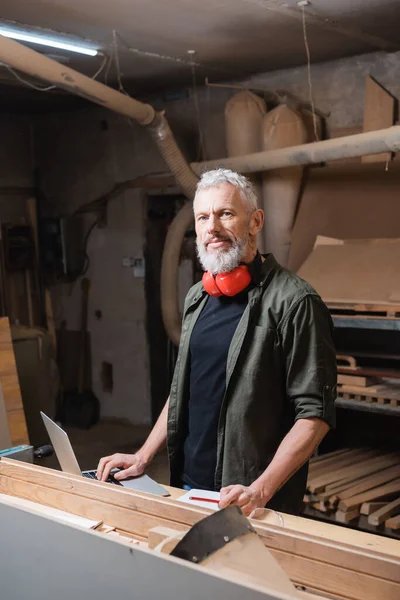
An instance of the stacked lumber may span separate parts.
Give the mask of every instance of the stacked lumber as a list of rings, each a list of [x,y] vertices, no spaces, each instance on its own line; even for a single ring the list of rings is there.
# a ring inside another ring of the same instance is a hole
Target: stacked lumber
[[[350,356],[337,355],[338,385],[338,396],[346,400],[356,400],[362,402],[382,404],[400,408],[400,378],[398,378],[397,373],[391,373],[397,377],[386,377],[372,376],[368,374],[368,370],[363,369],[358,366],[355,358]],[[379,370],[374,372],[378,374]]]
[[[384,523],[387,528],[395,530],[400,529],[400,452],[384,453],[374,449],[362,448],[360,449],[345,449],[311,458],[307,486],[307,491],[304,501],[318,511],[332,515],[337,522],[347,524],[361,515],[367,515],[369,525],[379,526]]]

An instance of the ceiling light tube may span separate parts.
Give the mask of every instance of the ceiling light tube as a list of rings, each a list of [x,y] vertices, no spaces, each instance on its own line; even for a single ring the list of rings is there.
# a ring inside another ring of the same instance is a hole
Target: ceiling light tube
[[[20,41],[22,41],[60,49],[95,57],[99,52],[95,49],[89,48],[84,46],[58,41],[39,35],[4,29],[0,29],[0,35]]]

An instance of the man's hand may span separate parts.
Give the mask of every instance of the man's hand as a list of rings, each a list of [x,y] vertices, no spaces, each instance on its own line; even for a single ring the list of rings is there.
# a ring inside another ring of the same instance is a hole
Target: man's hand
[[[142,475],[149,462],[142,455],[139,450],[136,454],[125,454],[117,453],[113,455],[101,458],[98,465],[96,474],[98,479],[102,481],[106,481],[112,469],[119,468],[123,469],[114,475],[116,480],[122,480],[128,477],[133,477]]]
[[[219,508],[222,509],[230,505],[238,505],[246,516],[249,516],[254,509],[259,508],[264,508],[266,504],[270,499],[271,495],[263,490],[258,486],[252,485],[248,487],[238,484],[236,485],[232,485],[225,487],[220,490],[220,499]]]

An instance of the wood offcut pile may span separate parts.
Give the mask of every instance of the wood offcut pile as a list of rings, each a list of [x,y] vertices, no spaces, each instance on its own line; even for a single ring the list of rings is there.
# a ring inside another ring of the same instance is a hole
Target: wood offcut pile
[[[304,500],[308,506],[331,516],[338,522],[347,524],[361,515],[367,515],[369,525],[378,526],[383,524],[388,528],[394,530],[400,530],[400,452],[383,453],[375,449],[361,448],[363,449],[345,449],[312,458],[310,463],[306,494]]]

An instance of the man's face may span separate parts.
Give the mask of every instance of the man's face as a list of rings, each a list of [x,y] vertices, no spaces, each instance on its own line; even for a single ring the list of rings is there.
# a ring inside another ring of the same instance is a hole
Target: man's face
[[[200,191],[196,197],[194,208],[195,223],[197,238],[197,249],[200,261],[204,269],[214,273],[230,271],[238,266],[241,261],[245,260],[249,253],[249,238],[251,219],[242,199],[239,189],[227,183]]]

